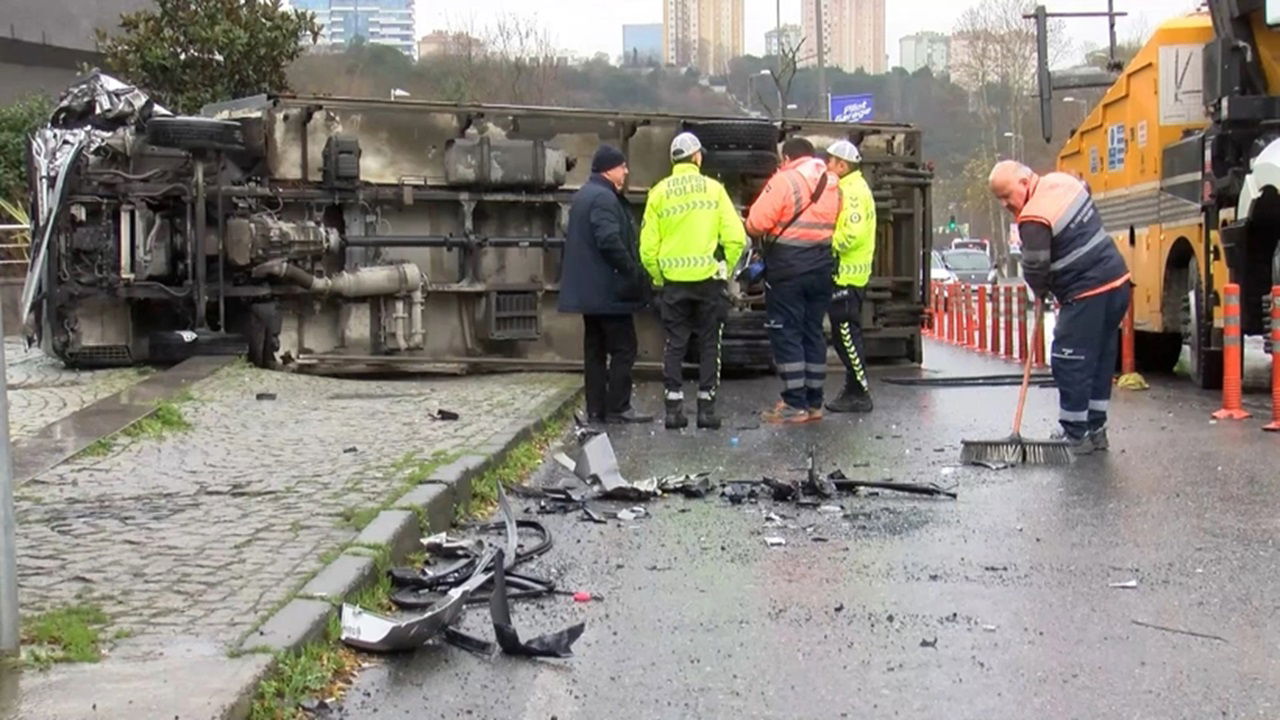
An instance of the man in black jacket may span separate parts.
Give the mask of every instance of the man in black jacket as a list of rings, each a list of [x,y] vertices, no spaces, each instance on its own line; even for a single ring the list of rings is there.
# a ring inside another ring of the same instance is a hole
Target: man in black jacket
[[[621,192],[628,172],[625,155],[612,146],[602,144],[593,157],[590,179],[574,194],[568,220],[558,308],[562,312],[584,315],[584,379],[588,420],[595,422],[626,423],[649,423],[653,417],[635,412],[631,407],[632,369],[638,353],[633,314],[645,306],[649,283],[639,260],[638,237],[631,211]]]

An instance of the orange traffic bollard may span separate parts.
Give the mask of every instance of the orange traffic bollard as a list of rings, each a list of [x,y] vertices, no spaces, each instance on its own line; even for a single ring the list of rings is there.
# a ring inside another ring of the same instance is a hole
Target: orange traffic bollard
[[[977,290],[978,297],[977,301],[978,335],[977,348],[980,352],[985,353],[989,351],[988,342],[988,303],[987,286],[981,285]]]
[[[1271,387],[1272,397],[1272,421],[1262,429],[1269,431],[1280,431],[1280,285],[1272,287],[1270,317],[1271,325],[1270,330],[1272,365]]]
[[[956,322],[957,318],[956,305],[954,295],[954,284],[948,283],[943,286],[944,302],[946,306],[947,322],[947,328],[946,341],[954,344],[956,336]]]
[[[976,321],[974,309],[974,286],[966,284],[964,293],[965,301],[966,329],[966,335],[964,344],[968,348],[974,348],[976,345]]]
[[[1028,327],[1027,323],[1028,301],[1027,290],[1026,286],[1019,286],[1017,290],[1017,310],[1019,329],[1019,333],[1017,351],[1017,360],[1024,361],[1027,357],[1029,349]]]
[[[1242,408],[1242,334],[1240,310],[1240,288],[1238,284],[1226,284],[1224,291],[1223,364],[1223,408],[1211,414],[1214,418],[1240,420],[1250,417],[1249,413]]]
[[[1014,342],[1013,338],[1014,320],[1014,290],[1013,286],[1003,286],[1004,332],[1004,339],[1003,354],[1005,358],[1012,359],[1014,355]]]
[[[996,286],[992,288],[991,297],[991,316],[990,339],[990,352],[994,355],[1000,354],[1001,324],[1000,287]]]
[[[1126,375],[1136,372],[1134,314],[1134,304],[1131,300],[1122,325],[1121,350],[1121,373]]]

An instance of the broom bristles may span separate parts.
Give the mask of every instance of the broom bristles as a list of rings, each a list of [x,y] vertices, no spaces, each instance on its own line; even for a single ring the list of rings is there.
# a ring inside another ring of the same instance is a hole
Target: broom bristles
[[[962,447],[961,462],[966,464],[1001,463],[1015,465],[1023,462],[1023,443],[1015,438],[1004,440],[982,441],[963,440]]]
[[[1000,440],[980,441],[962,440],[961,463],[968,464],[1004,463],[1011,465],[1027,464],[1042,465],[1063,465],[1072,463],[1072,456],[1066,441],[1053,441],[1025,440],[1017,437]]]

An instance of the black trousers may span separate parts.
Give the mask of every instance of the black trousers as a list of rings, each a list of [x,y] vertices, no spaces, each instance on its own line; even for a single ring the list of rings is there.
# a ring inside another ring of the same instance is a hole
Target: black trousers
[[[867,392],[869,388],[864,361],[865,355],[861,311],[866,292],[865,288],[840,286],[836,288],[829,310],[829,318],[832,331],[833,345],[846,370],[845,388],[849,390]]]
[[[584,315],[584,377],[587,412],[589,417],[595,419],[624,413],[631,408],[632,374],[638,347],[633,315]]]
[[[691,334],[697,334],[699,343],[699,397],[713,399],[720,380],[721,358],[721,335],[728,308],[725,282],[709,279],[692,283],[667,282],[662,289],[661,311],[665,334],[664,363],[664,383],[667,399],[683,399],[682,363],[686,353]]]

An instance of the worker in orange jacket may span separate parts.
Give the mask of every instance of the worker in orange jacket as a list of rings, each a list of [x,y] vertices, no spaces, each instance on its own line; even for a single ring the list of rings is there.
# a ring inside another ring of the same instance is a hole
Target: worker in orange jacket
[[[832,240],[840,208],[839,181],[815,155],[813,144],[802,138],[791,138],[782,145],[783,164],[751,206],[746,226],[748,234],[755,239],[764,264],[767,322],[775,363],[783,383],[782,399],[774,408],[763,413],[762,420],[772,423],[803,423],[822,419],[827,350],[822,324],[833,294],[833,265]]]

